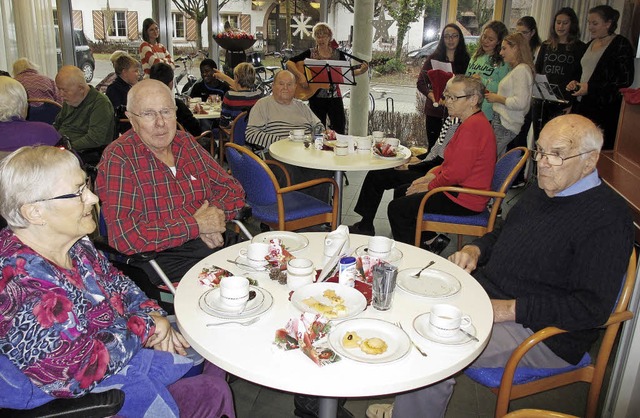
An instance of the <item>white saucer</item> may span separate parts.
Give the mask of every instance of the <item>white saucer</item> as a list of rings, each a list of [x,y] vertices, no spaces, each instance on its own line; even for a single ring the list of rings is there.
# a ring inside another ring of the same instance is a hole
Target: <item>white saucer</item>
[[[267,266],[269,263],[266,259],[261,266],[253,266],[253,260],[250,260],[244,256],[240,255],[234,260],[239,264],[236,264],[241,270],[249,272],[260,272],[265,271]]]
[[[429,324],[429,320],[430,312],[427,312],[416,317],[413,322],[413,326],[419,335],[429,340],[440,344],[449,345],[463,345],[473,340],[471,338],[462,332],[458,332],[450,337],[443,337],[438,335],[433,332]],[[463,330],[476,337],[476,330],[472,323],[462,327]]]
[[[204,304],[210,309],[217,312],[229,314],[239,312],[242,310],[240,309],[231,308],[224,303],[221,296],[219,287],[207,292],[204,297]],[[259,308],[264,301],[264,295],[259,288],[251,286],[250,289],[256,293],[256,297],[248,301],[243,311],[243,312],[248,313]]]
[[[215,288],[203,293],[199,300],[199,306],[205,313],[218,318],[227,319],[244,319],[260,315],[269,310],[273,304],[273,296],[266,289],[260,288],[257,286],[250,286],[250,290],[256,291],[256,298],[248,302],[244,311],[238,312],[230,312],[227,310],[219,310],[215,309],[215,305],[220,302],[215,302],[215,297],[211,294],[217,290],[219,300],[219,288]],[[214,307],[210,306],[207,302],[211,303]]]

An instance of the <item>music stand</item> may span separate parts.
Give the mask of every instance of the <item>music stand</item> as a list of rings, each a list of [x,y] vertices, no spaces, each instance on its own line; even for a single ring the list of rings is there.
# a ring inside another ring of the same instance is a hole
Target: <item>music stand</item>
[[[336,60],[324,60],[304,59],[305,76],[307,83],[312,84],[316,83],[323,84],[329,84],[332,89],[335,84],[356,85],[355,76],[353,69],[348,61]]]
[[[544,112],[544,106],[546,102],[561,104],[570,104],[568,100],[564,99],[564,95],[558,85],[549,83],[547,76],[543,74],[537,74],[533,83],[532,98],[541,100],[541,105],[540,118],[536,121],[540,131],[542,128],[542,123]]]

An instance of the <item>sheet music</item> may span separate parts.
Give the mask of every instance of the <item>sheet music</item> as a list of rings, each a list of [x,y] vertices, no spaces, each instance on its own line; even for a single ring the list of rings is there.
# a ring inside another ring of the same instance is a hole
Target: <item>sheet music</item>
[[[549,83],[547,76],[543,74],[536,74],[532,90],[532,96],[533,98],[545,100],[555,102],[567,103],[567,101],[563,99],[563,97],[560,91],[558,91],[558,86]]]
[[[309,83],[320,83],[343,84],[355,85],[353,78],[353,69],[348,61],[338,60],[327,60],[305,59],[304,62],[304,67],[306,68],[305,75]]]
[[[350,63],[348,61],[338,60],[320,60],[308,58],[304,60],[304,64],[308,66],[324,66],[327,64],[333,67],[350,67]]]
[[[453,73],[452,64],[448,62],[443,62],[435,60],[431,60],[432,69],[437,70],[441,70],[446,72]]]

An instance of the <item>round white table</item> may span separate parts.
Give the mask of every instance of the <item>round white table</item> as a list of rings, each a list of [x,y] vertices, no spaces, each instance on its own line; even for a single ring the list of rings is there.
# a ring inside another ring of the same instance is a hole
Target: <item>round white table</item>
[[[299,350],[283,351],[274,345],[275,330],[284,327],[290,318],[299,317],[301,313],[288,300],[288,288],[269,278],[266,273],[248,274],[226,260],[236,258],[240,249],[248,246],[248,241],[221,250],[198,263],[185,275],[177,289],[174,305],[180,329],[193,348],[205,358],[230,373],[257,384],[289,392],[320,396],[321,417],[336,417],[337,397],[368,397],[391,394],[423,387],[451,376],[471,363],[482,351],[488,342],[493,322],[493,313],[490,301],[486,293],[473,277],[449,261],[417,247],[396,242],[396,247],[402,251],[404,256],[399,269],[425,266],[431,259],[436,261],[433,267],[452,274],[462,283],[461,291],[451,297],[434,299],[413,295],[396,287],[392,308],[385,312],[378,311],[370,306],[356,318],[376,318],[391,322],[400,322],[407,333],[429,356],[424,358],[412,347],[408,355],[394,362],[379,364],[361,363],[345,358],[336,363],[319,367]],[[273,294],[274,304],[256,323],[245,327],[237,324],[206,327],[207,323],[223,321],[204,312],[198,305],[199,298],[208,288],[200,284],[197,277],[201,270],[212,265],[220,267],[239,275],[247,275],[259,281],[259,286]],[[413,328],[413,319],[420,314],[429,311],[431,305],[437,303],[449,303],[457,306],[472,318],[479,341],[456,346],[438,344],[421,337]],[[310,258],[318,269],[321,265],[325,233],[303,233],[309,240],[309,246],[293,254],[297,257]],[[368,236],[350,234],[351,248],[367,244]]]
[[[334,178],[338,185],[339,192],[338,205],[338,217],[337,224],[341,224],[343,185],[343,172],[348,171],[356,171],[379,170],[396,167],[408,162],[411,157],[403,158],[382,158],[375,156],[371,153],[354,153],[343,156],[336,156],[334,152],[325,150],[318,150],[311,146],[305,150],[303,142],[292,141],[288,139],[282,139],[271,144],[269,148],[269,154],[275,159],[285,163],[306,168],[326,170],[331,170],[335,171]]]

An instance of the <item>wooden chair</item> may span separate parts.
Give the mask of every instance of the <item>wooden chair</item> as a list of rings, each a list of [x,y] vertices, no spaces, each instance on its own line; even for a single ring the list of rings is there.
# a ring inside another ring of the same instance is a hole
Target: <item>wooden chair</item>
[[[518,147],[509,151],[497,161],[490,190],[480,190],[451,186],[439,187],[427,192],[422,201],[417,216],[415,239],[415,245],[420,247],[422,231],[432,231],[438,233],[451,233],[458,234],[458,249],[462,248],[462,235],[481,236],[492,231],[502,202],[513,181],[526,162],[531,152],[526,147]],[[490,208],[477,215],[467,216],[458,216],[424,213],[428,207],[428,199],[435,194],[443,192],[456,192],[491,197],[494,201]]]
[[[545,410],[535,409],[522,409],[520,410],[514,411],[506,415],[505,414],[505,418],[577,418],[579,417],[558,412]]]
[[[32,99],[28,99],[29,108],[28,111],[27,120],[44,122],[48,124],[53,124],[58,113],[60,112],[62,105],[52,100],[41,98],[43,99],[36,98]],[[34,104],[41,104],[35,107]]]
[[[272,228],[282,231],[290,231],[330,222],[332,230],[336,229],[337,215],[338,190],[336,181],[331,178],[320,178],[293,185],[288,172],[282,163],[271,160],[262,160],[249,149],[234,143],[226,143],[225,147],[228,163],[232,174],[241,184],[245,190],[247,203],[252,209],[252,216],[261,222],[266,224]],[[329,204],[299,191],[323,183],[333,185],[333,205]],[[281,188],[269,165],[277,166],[283,171],[286,177],[286,186]]]
[[[503,417],[508,413],[509,401],[577,382],[585,382],[590,384],[588,393],[585,417],[592,418],[596,416],[598,401],[605,372],[617,334],[623,322],[632,318],[634,314],[627,309],[634,288],[636,276],[636,253],[635,248],[631,254],[623,285],[615,307],[606,323],[601,326],[606,329],[594,363],[589,362],[583,367],[572,368],[568,371],[544,377],[518,384],[514,384],[514,376],[518,373],[517,365],[527,352],[537,344],[553,336],[568,332],[556,327],[547,327],[535,333],[521,343],[514,351],[504,368],[499,387],[490,388],[497,396],[495,417]],[[485,384],[469,373],[473,369],[466,369],[465,374],[480,383]]]

